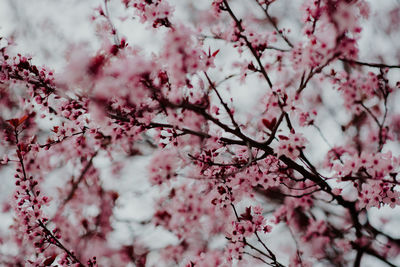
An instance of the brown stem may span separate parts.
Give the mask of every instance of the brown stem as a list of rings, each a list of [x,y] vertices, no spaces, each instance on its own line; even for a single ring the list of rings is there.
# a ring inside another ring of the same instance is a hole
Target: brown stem
[[[343,58],[339,59],[344,62],[346,62],[352,64],[361,65],[376,68],[387,68],[391,69],[391,68],[395,69],[396,68],[400,68],[400,65],[392,65],[381,63],[371,63],[354,60],[347,59]]]
[[[271,90],[273,86],[271,81],[262,63],[261,62],[261,58],[260,56],[254,48],[251,43],[246,36],[242,34],[245,30],[242,26],[241,21],[236,16],[231,9],[227,1],[228,0],[223,0],[224,6],[225,4],[225,9],[229,14],[234,21],[239,31],[239,37],[243,39],[245,41],[246,45],[250,50],[256,60],[258,65],[260,69],[259,69],[262,74],[266,80],[270,88]]]

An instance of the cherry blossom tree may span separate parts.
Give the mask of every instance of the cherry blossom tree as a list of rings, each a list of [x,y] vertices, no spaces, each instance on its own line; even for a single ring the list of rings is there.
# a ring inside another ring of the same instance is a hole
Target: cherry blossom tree
[[[18,42],[7,36],[2,36],[0,54],[0,150],[2,157],[0,168],[2,183],[13,183],[12,192],[2,192],[2,217],[11,219],[0,233],[0,265],[8,266],[250,266],[393,266],[400,264],[400,235],[398,231],[400,196],[398,173],[400,169],[400,111],[396,105],[399,98],[400,49],[395,38],[399,37],[400,9],[396,2],[383,8],[365,0],[214,0],[202,1],[124,0],[120,2],[106,0],[93,11],[92,23],[96,26],[98,47],[95,51],[82,44],[69,45],[64,67],[57,69],[35,64],[35,58],[18,51]],[[110,9],[111,4],[121,7],[123,20],[132,18],[154,36],[158,48],[150,53],[145,44],[138,43],[118,28]],[[150,198],[124,213],[131,214],[147,211],[142,219],[121,219],[117,212],[140,196]],[[145,165],[145,173],[131,166]],[[116,235],[121,229],[126,238]]]

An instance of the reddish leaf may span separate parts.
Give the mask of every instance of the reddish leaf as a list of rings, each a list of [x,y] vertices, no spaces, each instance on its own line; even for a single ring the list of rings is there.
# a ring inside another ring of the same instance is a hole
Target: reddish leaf
[[[279,139],[282,140],[288,140],[290,139],[286,136],[282,135],[278,135]]]
[[[6,121],[13,126],[15,128],[16,128],[24,122],[29,116],[30,115],[24,115],[24,116],[18,119],[19,118],[15,118],[8,120]]]
[[[21,152],[19,150],[15,151],[17,152],[17,155],[20,160],[24,159],[22,157],[22,156]]]
[[[19,123],[19,119],[11,119],[6,121],[14,127],[14,128],[18,127]]]
[[[49,266],[53,263],[57,256],[58,255],[55,255],[51,256],[47,258],[43,261],[43,265],[45,266]]]
[[[214,57],[219,53],[220,49],[216,50],[214,53],[213,51],[212,57]]]
[[[262,118],[262,122],[264,125],[266,127],[272,131],[274,127],[275,126],[277,121],[276,118],[274,118],[270,121],[264,118],[263,120]]]
[[[243,220],[244,220],[252,221],[253,218],[251,214],[251,207],[246,207],[246,209],[244,213],[240,215],[240,217],[239,218]]]
[[[23,117],[18,120],[18,125],[22,124],[29,116],[28,115],[24,115]]]

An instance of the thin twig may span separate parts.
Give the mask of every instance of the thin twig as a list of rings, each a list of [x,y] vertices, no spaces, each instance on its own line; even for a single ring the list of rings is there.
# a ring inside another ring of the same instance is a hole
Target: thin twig
[[[381,63],[375,63],[365,62],[354,60],[353,60],[342,58],[340,60],[347,63],[360,65],[377,68],[386,68],[393,69],[400,68],[400,65],[392,65]]]
[[[256,0],[256,3],[261,7],[265,14],[268,20],[272,25],[275,30],[281,37],[286,43],[289,47],[293,48],[294,47],[292,43],[289,40],[283,33],[282,30],[279,29],[277,24],[274,19],[270,16],[268,11],[269,5],[267,2],[265,9],[260,2],[261,1]]]

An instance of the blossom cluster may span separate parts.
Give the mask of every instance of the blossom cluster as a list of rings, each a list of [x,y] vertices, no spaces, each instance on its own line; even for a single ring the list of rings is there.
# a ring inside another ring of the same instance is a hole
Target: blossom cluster
[[[35,64],[34,58],[13,53],[20,48],[10,40],[0,51],[0,174],[12,189],[1,198],[4,216],[12,220],[7,231],[0,231],[0,264],[7,266],[128,266],[245,266],[263,264],[274,266],[354,265],[361,266],[372,257],[389,266],[398,266],[400,249],[398,238],[387,225],[398,223],[398,217],[385,214],[387,207],[395,214],[400,206],[399,157],[400,117],[396,103],[400,93],[396,70],[400,66],[386,63],[384,59],[397,58],[400,52],[394,45],[390,50],[371,49],[371,61],[363,59],[363,38],[368,38],[368,22],[378,26],[380,9],[372,3],[362,0],[249,1],[219,0],[212,1],[126,0],[116,3],[107,0],[93,11],[99,43],[93,47],[77,44],[69,45],[63,68],[55,70]],[[134,15],[133,24],[144,24],[154,39],[153,50],[130,36],[122,18],[115,26],[114,4],[120,7],[121,17],[128,18]],[[382,29],[376,35],[395,34],[393,29]],[[388,11],[396,22],[396,7]]]

